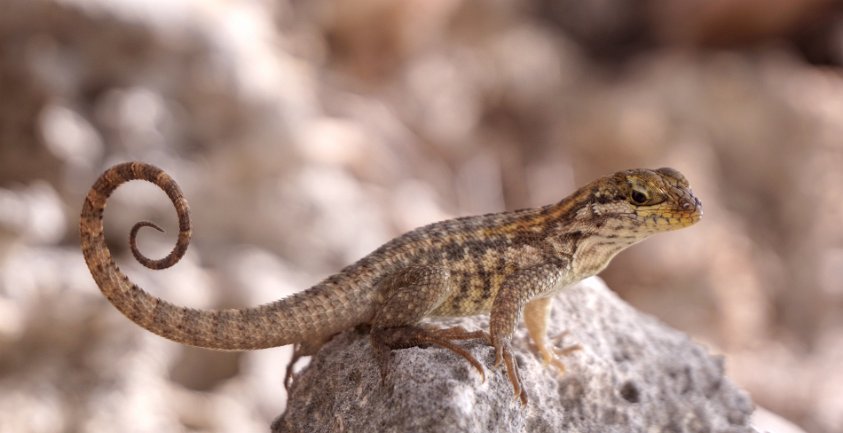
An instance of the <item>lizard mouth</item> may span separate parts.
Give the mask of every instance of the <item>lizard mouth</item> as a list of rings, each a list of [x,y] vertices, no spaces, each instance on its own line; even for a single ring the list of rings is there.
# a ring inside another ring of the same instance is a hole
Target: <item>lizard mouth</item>
[[[702,204],[698,198],[686,190],[679,190],[675,191],[678,196],[673,200],[669,200],[676,204],[665,206],[665,201],[659,205],[652,206],[648,208],[639,208],[636,213],[638,218],[644,221],[645,225],[658,232],[676,230],[690,226],[700,221],[703,214]]]
[[[687,227],[700,221],[702,217],[703,213],[702,203],[690,190],[682,188],[674,188],[673,191],[676,197],[676,201],[677,205],[675,209],[667,213],[666,217],[670,220],[671,225],[676,224],[678,228]]]
[[[682,191],[685,193],[683,199],[681,206],[682,210],[688,212],[688,216],[693,224],[700,221],[703,215],[703,209],[701,201],[689,191]]]

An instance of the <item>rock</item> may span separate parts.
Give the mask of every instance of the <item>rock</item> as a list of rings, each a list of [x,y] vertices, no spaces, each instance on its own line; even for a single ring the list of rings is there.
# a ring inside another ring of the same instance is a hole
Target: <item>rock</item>
[[[516,398],[503,368],[493,369],[494,351],[480,342],[463,343],[486,367],[486,382],[465,360],[448,351],[436,347],[393,350],[391,372],[382,385],[366,334],[355,332],[343,333],[324,346],[294,381],[286,412],[273,424],[273,432],[573,432],[753,432],[749,422],[754,407],[748,395],[725,378],[722,358],[713,356],[687,336],[632,308],[609,290],[601,280],[593,278],[568,289],[554,300],[549,335],[568,330],[564,344],[579,344],[582,349],[564,358],[569,371],[563,376],[546,367],[528,350],[525,330],[521,326],[513,342],[521,375],[529,396],[529,404],[524,408]],[[485,316],[442,322],[448,326],[458,324],[468,329],[487,328]]]

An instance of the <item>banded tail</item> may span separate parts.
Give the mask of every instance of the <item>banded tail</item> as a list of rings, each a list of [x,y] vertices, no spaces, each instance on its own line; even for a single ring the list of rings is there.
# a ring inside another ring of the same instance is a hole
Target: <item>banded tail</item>
[[[131,281],[117,266],[105,242],[103,226],[103,214],[108,198],[119,185],[132,180],[144,180],[154,184],[166,192],[177,212],[179,225],[178,239],[172,251],[164,259],[153,260],[144,256],[137,248],[136,235],[141,227],[161,228],[150,222],[138,222],[130,231],[130,246],[133,254],[140,263],[151,269],[165,269],[177,263],[187,250],[191,235],[191,228],[188,204],[176,182],[162,170],[149,164],[131,162],[113,166],[104,172],[93,185],[85,198],[80,221],[81,248],[90,272],[104,295],[119,310],[137,324],[154,333],[177,342],[200,347],[224,350],[248,350],[280,346],[332,335],[362,322],[371,314],[371,306],[359,300],[359,305],[341,304],[341,300],[362,298],[347,295],[360,288],[334,286],[324,283],[284,299],[252,308],[215,310],[200,310],[178,306],[153,296]]]

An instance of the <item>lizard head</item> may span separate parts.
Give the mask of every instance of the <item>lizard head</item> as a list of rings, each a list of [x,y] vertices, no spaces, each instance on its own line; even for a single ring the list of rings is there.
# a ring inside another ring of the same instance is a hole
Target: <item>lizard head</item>
[[[701,202],[692,192],[688,182],[680,172],[671,168],[660,168],[655,170],[645,169],[635,169],[622,171],[596,182],[596,187],[591,189],[593,206],[591,212],[598,216],[615,217],[610,219],[619,222],[618,226],[606,228],[633,231],[637,236],[645,237],[655,233],[679,229],[692,225],[700,220],[703,212]]]

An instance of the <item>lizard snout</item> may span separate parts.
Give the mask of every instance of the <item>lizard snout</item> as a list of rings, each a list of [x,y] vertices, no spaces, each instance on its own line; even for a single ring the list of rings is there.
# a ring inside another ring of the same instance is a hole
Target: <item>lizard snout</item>
[[[675,192],[679,195],[679,207],[683,213],[684,212],[695,222],[699,221],[703,214],[702,202],[691,192],[687,189],[675,188]]]

